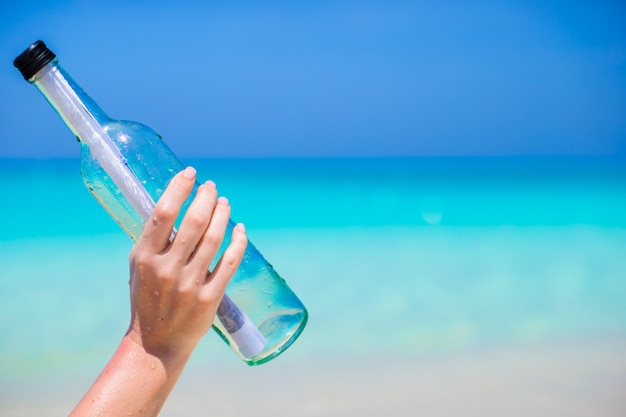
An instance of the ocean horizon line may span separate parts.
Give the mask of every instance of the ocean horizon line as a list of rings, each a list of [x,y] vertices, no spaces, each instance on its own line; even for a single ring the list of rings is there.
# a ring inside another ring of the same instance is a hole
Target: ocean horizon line
[[[591,155],[569,154],[506,154],[484,155],[383,155],[379,156],[365,155],[266,155],[252,156],[248,155],[192,156],[182,154],[178,156],[180,160],[339,160],[390,160],[443,161],[447,160],[454,161],[493,161],[498,160],[521,161],[603,161],[626,162],[626,155],[612,154],[595,154]],[[79,160],[81,155],[71,156],[0,156],[0,162],[7,161],[64,161]]]

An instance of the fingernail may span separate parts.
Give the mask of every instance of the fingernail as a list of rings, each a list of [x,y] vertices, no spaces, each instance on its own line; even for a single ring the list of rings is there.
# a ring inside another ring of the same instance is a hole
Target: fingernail
[[[237,232],[244,233],[244,235],[246,231],[245,226],[243,223],[238,223],[234,228],[234,230],[239,231]]]
[[[216,188],[216,186],[215,182],[211,180],[207,180],[205,183],[205,184],[214,188]]]
[[[194,179],[196,175],[196,170],[192,167],[187,167],[183,172],[183,176],[188,179]]]
[[[217,203],[219,204],[228,205],[229,203],[228,199],[225,197],[222,196],[218,198]]]

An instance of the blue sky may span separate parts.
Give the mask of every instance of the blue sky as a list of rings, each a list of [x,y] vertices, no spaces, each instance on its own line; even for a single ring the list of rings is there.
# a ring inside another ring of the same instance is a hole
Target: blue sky
[[[0,11],[0,157],[75,157],[79,151],[76,142],[35,88],[24,83],[11,61],[33,41],[43,39],[72,75],[111,117],[141,121],[155,129],[181,157],[455,156],[530,155],[626,155],[626,8],[617,1],[560,2],[530,1],[469,2],[327,1],[212,2],[118,1],[2,1]]]

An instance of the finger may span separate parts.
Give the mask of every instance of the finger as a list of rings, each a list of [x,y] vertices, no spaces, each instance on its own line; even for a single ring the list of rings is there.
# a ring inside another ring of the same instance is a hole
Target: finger
[[[207,228],[200,240],[192,257],[189,263],[194,263],[197,268],[198,273],[205,273],[213,261],[222,243],[227,227],[230,216],[230,205],[228,201],[225,197],[220,197],[218,200],[213,212],[213,215]]]
[[[172,243],[172,251],[186,264],[196,248],[207,229],[211,220],[217,200],[217,191],[215,185],[212,181],[208,181],[199,187],[196,195],[185,214],[181,224]]]
[[[210,296],[216,294],[223,294],[227,286],[241,262],[244,256],[247,244],[247,237],[244,225],[239,222],[233,229],[231,242],[220,259],[213,271],[209,274],[208,281],[203,290],[206,296]]]
[[[181,207],[193,189],[196,172],[194,168],[189,167],[180,172],[172,179],[164,192],[156,204],[149,221],[145,224],[141,239],[142,244],[152,248],[155,252],[159,252],[165,249],[169,244],[169,239]]]

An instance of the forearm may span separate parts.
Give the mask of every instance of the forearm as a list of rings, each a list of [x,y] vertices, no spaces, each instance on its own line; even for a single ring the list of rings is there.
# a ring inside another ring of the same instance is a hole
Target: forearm
[[[116,352],[100,375],[70,415],[71,417],[94,416],[124,416],[129,415],[156,416],[159,412],[173,387],[183,370],[189,355],[176,356],[166,355],[157,356],[147,352],[127,334],[122,340]]]

